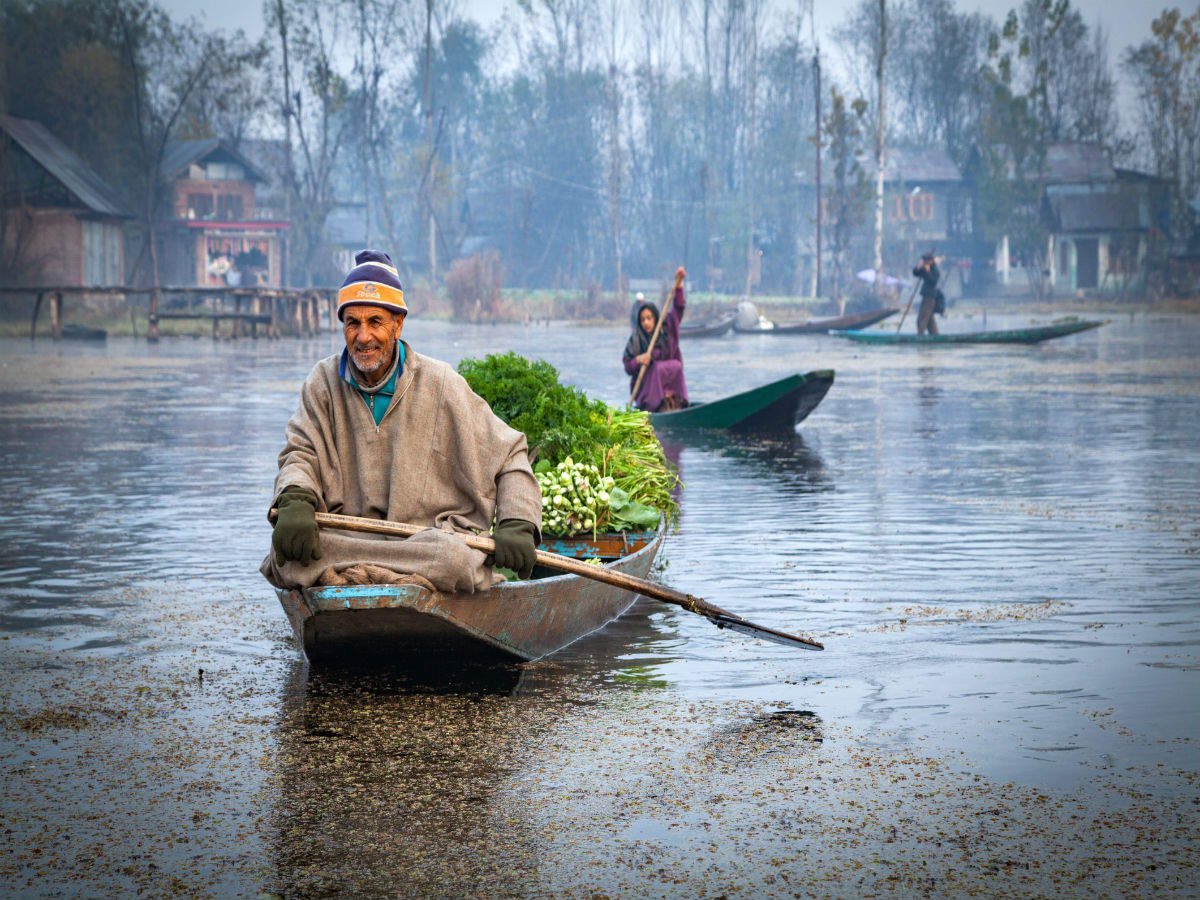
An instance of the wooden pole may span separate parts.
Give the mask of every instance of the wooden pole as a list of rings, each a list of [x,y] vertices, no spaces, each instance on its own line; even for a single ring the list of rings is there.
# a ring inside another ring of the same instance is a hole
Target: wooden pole
[[[160,334],[158,326],[158,312],[161,292],[158,287],[156,278],[155,285],[150,293],[149,324],[146,337],[149,342],[157,342],[160,338]]]
[[[41,306],[43,302],[44,292],[37,292],[36,299],[31,318],[30,327],[30,340],[36,340],[36,329],[37,321]]]
[[[634,576],[572,558],[539,550],[536,554],[537,562],[546,567],[576,575],[678,606],[708,619],[718,626],[789,645],[815,650],[824,650],[821,643],[756,624],[701,599]],[[423,526],[359,517],[317,512],[315,516],[319,527],[403,537],[411,537],[427,529]],[[455,532],[468,546],[486,553],[495,552],[495,543],[490,537]],[[274,521],[276,510],[271,510],[270,517]]]
[[[51,297],[50,310],[50,323],[52,336],[54,340],[61,340],[62,336],[62,319],[63,301],[61,292],[54,292]]]
[[[897,327],[896,332],[898,334],[909,311],[915,298],[916,292],[921,282],[919,278],[914,284],[910,297]],[[877,281],[879,277],[879,274],[877,271],[876,275]]]

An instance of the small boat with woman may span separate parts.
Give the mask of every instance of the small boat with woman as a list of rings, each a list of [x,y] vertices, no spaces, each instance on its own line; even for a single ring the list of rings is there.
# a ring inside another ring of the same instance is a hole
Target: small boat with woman
[[[794,374],[767,384],[710,402],[697,401],[680,410],[651,414],[650,419],[655,429],[686,430],[704,429],[754,433],[775,433],[791,431],[813,411],[828,392],[834,381],[834,370],[820,370],[801,374]]]

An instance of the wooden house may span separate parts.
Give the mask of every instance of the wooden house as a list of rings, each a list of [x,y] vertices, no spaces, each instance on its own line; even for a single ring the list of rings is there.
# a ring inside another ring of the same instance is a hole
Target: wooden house
[[[170,186],[170,205],[161,227],[160,280],[167,284],[214,286],[280,286],[283,282],[283,234],[290,224],[257,207],[255,190],[268,179],[247,157],[219,139],[174,142],[167,147],[161,172]]]
[[[83,160],[37,121],[0,115],[0,271],[0,277],[10,285],[123,286],[125,277],[124,223],[132,218],[116,192]]]

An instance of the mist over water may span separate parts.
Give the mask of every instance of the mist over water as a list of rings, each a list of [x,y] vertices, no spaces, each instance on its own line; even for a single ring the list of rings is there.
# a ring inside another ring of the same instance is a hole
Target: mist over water
[[[522,673],[514,691],[467,707],[519,750],[490,760],[507,792],[530,776],[520,760],[562,735],[610,727],[628,704],[709,710],[689,727],[726,719],[715,741],[734,742],[746,707],[812,715],[829,731],[846,726],[862,746],[945,754],[989,778],[1071,791],[1105,768],[1200,768],[1200,475],[1200,322],[1188,317],[1121,317],[1098,330],[1037,347],[871,348],[827,337],[736,335],[682,344],[692,399],[717,398],[794,372],[833,367],[836,384],[792,440],[764,442],[713,435],[665,438],[685,485],[680,529],[663,543],[661,580],[767,625],[813,634],[828,647],[819,655],[746,640],[678,610],[643,600],[625,617]],[[254,685],[244,701],[267,747],[334,741],[363,716],[400,716],[406,734],[419,707],[425,739],[462,712],[462,695],[333,699],[310,679],[282,612],[256,569],[270,542],[265,513],[285,424],[312,363],[337,349],[335,335],[313,340],[214,342],[0,343],[0,486],[7,500],[0,540],[0,623],[11,701],[47,667],[67,670],[135,663],[150,672],[231,666]],[[623,402],[629,385],[618,363],[626,330],[565,325],[475,326],[412,319],[403,335],[416,351],[449,361],[510,349],[553,362],[566,380],[611,403]],[[1024,326],[1028,316],[991,316],[989,328]],[[654,750],[633,741],[631,759]],[[275,853],[282,869],[296,847]],[[25,669],[21,650],[41,654]],[[463,778],[480,775],[464,758]]]

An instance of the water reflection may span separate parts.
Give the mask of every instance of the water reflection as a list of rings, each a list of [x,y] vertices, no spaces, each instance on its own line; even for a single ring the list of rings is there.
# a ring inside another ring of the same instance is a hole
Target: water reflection
[[[679,467],[681,480],[687,485],[687,450],[715,456],[733,463],[751,477],[762,477],[790,492],[803,493],[833,490],[834,482],[819,451],[807,443],[800,433],[781,436],[744,436],[715,431],[701,431],[684,440],[676,436],[664,436],[662,440],[666,455]]]
[[[383,677],[341,677],[327,673],[310,679],[306,666],[297,661],[287,681],[278,726],[279,795],[270,817],[274,827],[272,890],[286,896],[412,896],[485,894],[496,885],[528,883],[536,870],[535,844],[521,817],[505,817],[493,801],[497,790],[521,765],[527,744],[535,743],[554,718],[536,707],[486,689],[413,690],[410,684]]]

